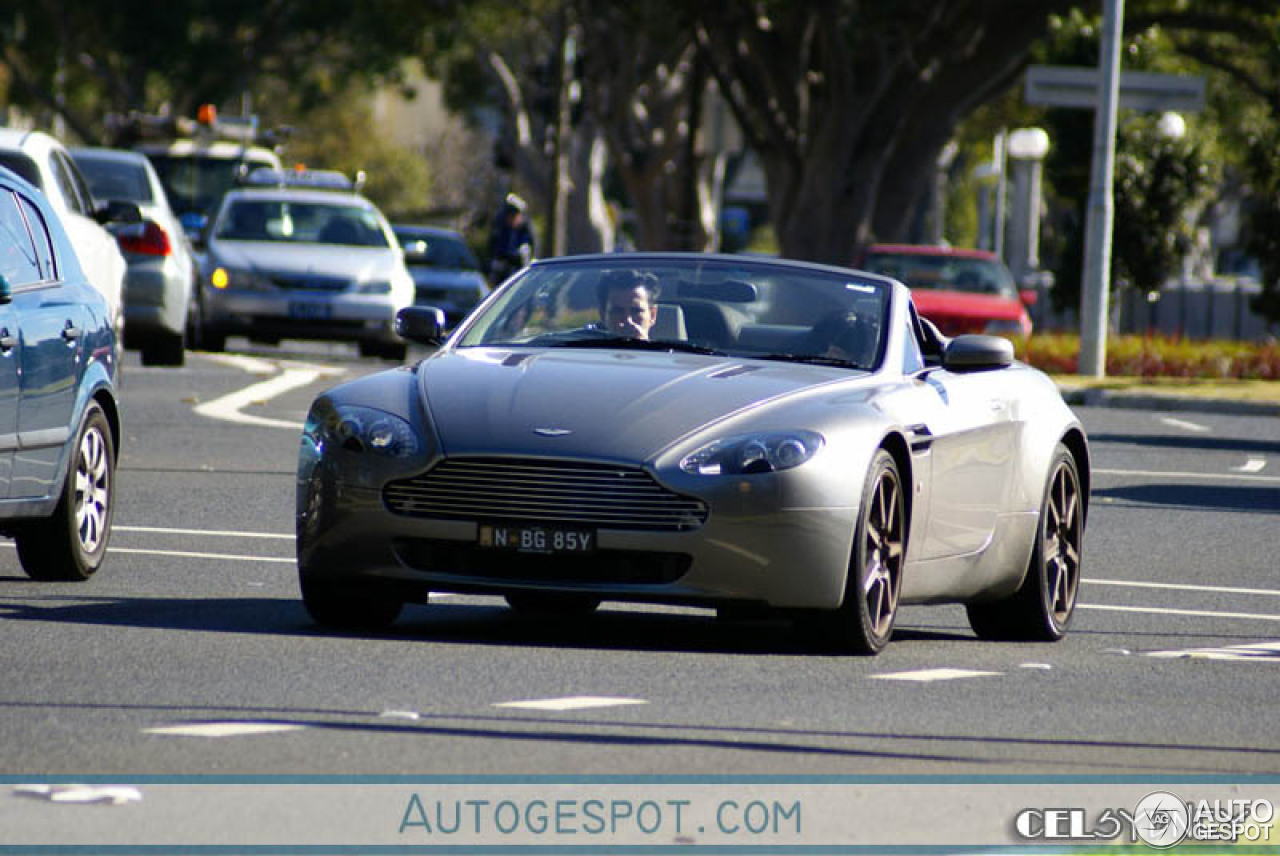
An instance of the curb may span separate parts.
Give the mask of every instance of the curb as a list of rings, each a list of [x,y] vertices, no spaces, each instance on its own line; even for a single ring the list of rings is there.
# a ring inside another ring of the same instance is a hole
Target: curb
[[[1280,402],[1240,400],[1129,392],[1103,389],[1061,386],[1060,390],[1064,400],[1070,405],[1127,409],[1263,416],[1280,416]]]

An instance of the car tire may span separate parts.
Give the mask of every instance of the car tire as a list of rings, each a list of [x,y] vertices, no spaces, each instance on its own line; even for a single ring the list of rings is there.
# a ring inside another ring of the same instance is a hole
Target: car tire
[[[601,598],[586,593],[566,592],[542,592],[526,591],[509,593],[504,597],[511,609],[521,615],[536,617],[564,617],[583,616],[594,612],[602,602]]]
[[[205,323],[200,327],[199,344],[199,348],[207,352],[222,352],[226,350],[226,341],[227,337],[225,333],[217,328]]]
[[[186,342],[183,334],[171,333],[159,334],[147,342],[141,349],[141,363],[145,366],[159,366],[178,367],[183,365],[185,361]]]
[[[100,567],[105,557],[113,513],[115,454],[110,425],[100,405],[92,401],[87,408],[73,447],[69,451],[69,467],[59,500],[51,518],[25,523],[15,534],[17,553],[24,572],[32,579],[47,581],[83,581],[89,579]]]
[[[396,342],[360,341],[358,345],[358,350],[361,357],[366,358],[378,358],[403,363],[407,356],[408,349],[406,344]]]
[[[340,630],[356,630],[373,631],[385,629],[394,623],[402,611],[403,603],[397,600],[366,597],[352,594],[351,590],[309,581],[304,578],[300,582],[303,604],[313,621],[322,627]]]
[[[895,461],[887,451],[879,449],[873,458],[865,480],[848,572],[843,603],[839,609],[810,612],[801,618],[823,646],[842,652],[863,655],[877,655],[890,641],[898,609],[907,540],[906,508],[901,478]]]
[[[1055,451],[1047,480],[1030,563],[1022,585],[1013,595],[995,602],[968,604],[966,608],[970,625],[980,638],[1001,641],[1056,641],[1063,638],[1073,615],[1080,579],[1084,522],[1084,509],[1078,470],[1074,457],[1065,446],[1059,445]]]

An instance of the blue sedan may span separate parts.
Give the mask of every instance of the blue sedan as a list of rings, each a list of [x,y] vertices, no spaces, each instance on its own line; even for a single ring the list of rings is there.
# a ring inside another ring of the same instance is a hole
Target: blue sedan
[[[0,167],[0,534],[14,538],[22,568],[31,578],[41,580],[86,580],[98,570],[105,556],[111,528],[115,471],[120,434],[117,343],[106,300],[89,282],[67,234],[53,209],[38,190],[9,170]]]

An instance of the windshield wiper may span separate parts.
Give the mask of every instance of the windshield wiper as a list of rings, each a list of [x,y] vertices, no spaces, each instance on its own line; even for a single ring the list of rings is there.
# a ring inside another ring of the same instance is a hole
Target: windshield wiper
[[[611,334],[597,331],[595,335],[589,338],[569,338],[556,341],[537,343],[546,347],[581,348],[628,349],[661,352],[675,352],[722,356],[726,355],[723,351],[687,342],[667,340],[649,340]]]
[[[787,353],[775,353],[761,356],[750,355],[752,359],[757,359],[826,366],[865,370],[863,366],[855,362],[843,359],[823,356]]]

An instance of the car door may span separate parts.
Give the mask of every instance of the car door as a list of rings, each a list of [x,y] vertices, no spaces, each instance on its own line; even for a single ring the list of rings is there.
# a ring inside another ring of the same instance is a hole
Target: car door
[[[82,339],[90,320],[88,306],[77,296],[83,286],[61,281],[48,228],[36,205],[19,194],[15,194],[30,230],[41,272],[39,281],[13,288],[11,307],[20,321],[17,346],[21,362],[17,414],[18,449],[14,454],[9,493],[10,498],[31,498],[48,496],[58,476],[62,453],[79,425],[72,425],[82,357]]]
[[[941,368],[941,343],[921,341],[926,331],[913,314],[904,337],[910,347],[910,360],[902,367],[908,382],[881,401],[884,408],[909,431],[917,489],[909,551],[912,561],[925,562],[979,553],[991,541],[1001,509],[1006,503],[1017,432],[1000,370],[956,372]]]
[[[17,198],[9,188],[0,184],[0,277],[4,278],[0,286],[0,499],[8,498],[14,457],[18,444],[19,382],[21,361],[19,313],[13,302],[13,290],[41,279],[38,258]]]

